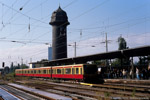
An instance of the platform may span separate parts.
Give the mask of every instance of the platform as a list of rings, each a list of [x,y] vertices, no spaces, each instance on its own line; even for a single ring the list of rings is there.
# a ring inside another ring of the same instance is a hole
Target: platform
[[[133,84],[146,85],[150,85],[150,80],[144,80],[130,79],[104,79],[104,83],[118,83],[129,84]]]
[[[0,98],[4,99],[5,100],[22,100],[18,98],[4,90],[5,89],[0,88]]]
[[[72,100],[72,98],[70,98],[59,95],[47,92],[41,90],[30,88],[25,86],[12,83],[7,84],[21,89],[22,89],[32,92],[36,94],[42,95],[48,97],[52,99],[59,100]]]

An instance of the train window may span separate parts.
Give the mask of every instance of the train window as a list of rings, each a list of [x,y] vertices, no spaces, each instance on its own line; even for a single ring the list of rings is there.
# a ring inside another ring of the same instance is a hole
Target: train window
[[[29,69],[28,72],[29,74]]]
[[[57,69],[57,74],[61,74],[61,69]]]
[[[41,72],[39,69],[38,71],[39,75]]]
[[[51,69],[49,69],[49,74],[51,74]]]
[[[34,70],[34,74],[36,74],[36,70]]]
[[[79,74],[79,68],[76,68],[76,74]]]
[[[46,74],[46,70],[43,70],[43,74]]]
[[[66,68],[65,73],[67,74],[71,74],[71,68]]]

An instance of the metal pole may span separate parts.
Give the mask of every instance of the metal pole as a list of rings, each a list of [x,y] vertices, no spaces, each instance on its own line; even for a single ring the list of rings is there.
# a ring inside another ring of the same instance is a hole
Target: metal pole
[[[131,61],[132,73],[132,79],[134,79],[134,68],[133,61],[133,57],[131,57]]]
[[[106,41],[105,39],[106,47],[106,54],[108,51],[108,43],[107,36],[107,32],[105,33],[106,37]],[[105,63],[106,68],[108,64],[108,60],[106,58]]]
[[[106,52],[108,52],[108,43],[107,36],[107,32],[105,33],[106,35],[106,41],[105,39],[106,45]]]
[[[76,43],[75,41],[74,48],[74,57],[76,57]]]

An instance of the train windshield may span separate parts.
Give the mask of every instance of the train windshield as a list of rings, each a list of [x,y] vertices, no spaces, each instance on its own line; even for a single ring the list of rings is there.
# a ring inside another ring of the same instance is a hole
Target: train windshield
[[[84,74],[92,74],[97,73],[98,70],[96,65],[84,65]]]

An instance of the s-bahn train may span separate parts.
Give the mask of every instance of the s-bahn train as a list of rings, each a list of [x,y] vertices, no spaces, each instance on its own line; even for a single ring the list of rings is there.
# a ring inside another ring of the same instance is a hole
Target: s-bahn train
[[[73,65],[57,66],[41,67],[40,68],[24,69],[17,69],[15,70],[15,74],[16,76],[20,76],[37,77],[47,78],[56,79],[73,80],[75,80],[87,82],[96,82],[98,79],[98,69],[96,65],[86,64],[76,64],[78,65]]]

